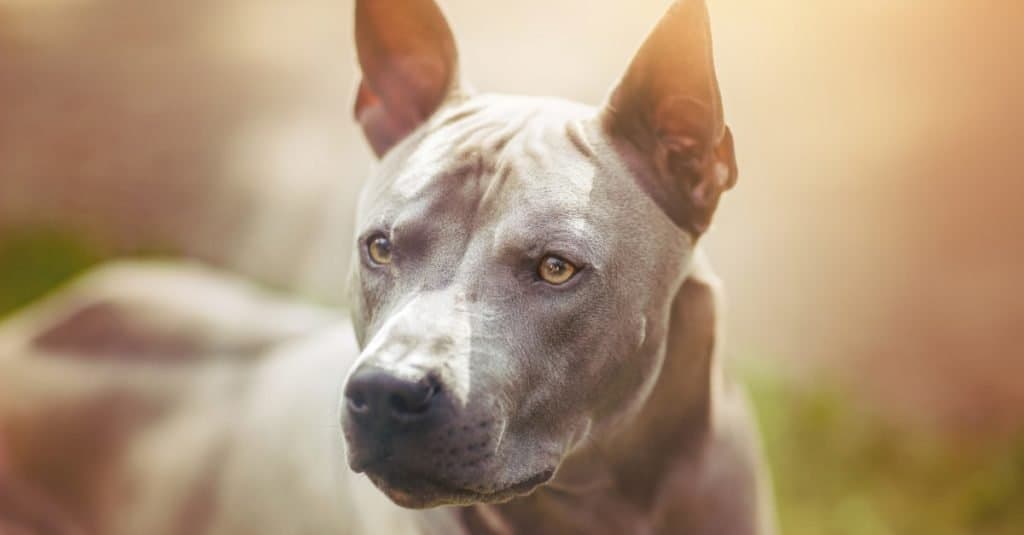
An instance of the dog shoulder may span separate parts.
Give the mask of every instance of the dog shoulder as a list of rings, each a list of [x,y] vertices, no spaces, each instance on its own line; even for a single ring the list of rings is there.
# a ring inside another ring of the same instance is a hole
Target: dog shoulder
[[[222,431],[245,404],[246,392],[263,369],[280,366],[279,352],[302,343],[305,333],[322,330],[324,325],[340,325],[337,337],[347,342],[345,323],[330,312],[276,297],[273,293],[199,266],[145,262],[117,262],[92,271],[0,325],[0,525],[25,516],[25,511],[47,510],[46,518],[68,517],[95,531],[112,532],[113,497],[123,485],[162,481],[188,495],[207,459],[230,442]],[[328,355],[356,350],[335,340]],[[177,466],[178,473],[151,474],[157,465]],[[173,458],[189,464],[140,462]],[[158,500],[169,509],[182,500]],[[142,511],[127,517],[142,518]],[[316,348],[299,348],[307,354]]]
[[[122,261],[104,265],[86,274],[52,295],[0,325],[0,355],[56,354],[77,359],[108,361],[193,361],[207,358],[239,357],[252,358],[283,342],[311,332],[337,321],[336,315],[316,306],[286,300],[261,287],[196,264],[134,261]]]

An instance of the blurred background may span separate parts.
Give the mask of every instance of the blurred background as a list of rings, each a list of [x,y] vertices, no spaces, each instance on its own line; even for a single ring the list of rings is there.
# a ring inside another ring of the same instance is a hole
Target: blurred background
[[[735,133],[741,174],[738,188],[727,196],[706,243],[729,291],[731,366],[750,383],[764,429],[784,531],[791,534],[1020,533],[1024,526],[1024,164],[1020,161],[1024,139],[1024,4],[1015,0],[709,1],[726,116]],[[372,165],[371,153],[349,116],[356,76],[350,0],[0,0],[0,313],[10,312],[77,272],[106,258],[125,255],[192,256],[323,303],[342,305],[355,195]],[[584,0],[447,0],[442,2],[459,38],[464,72],[483,91],[558,95],[598,105],[668,1],[619,2]]]

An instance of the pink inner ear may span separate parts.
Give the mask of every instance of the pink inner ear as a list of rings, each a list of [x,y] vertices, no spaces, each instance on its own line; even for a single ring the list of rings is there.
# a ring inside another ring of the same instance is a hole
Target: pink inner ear
[[[658,96],[649,118],[660,141],[672,150],[689,154],[695,157],[699,157],[712,148],[720,136],[719,132],[725,127],[717,116],[713,105],[688,95],[668,93]]]
[[[359,85],[354,112],[356,119],[360,124],[368,141],[377,157],[381,157],[395,144],[408,134],[399,120],[388,113],[379,97],[370,90],[365,81]]]
[[[377,156],[381,156],[426,121],[443,103],[456,81],[454,67],[443,60],[424,51],[391,58],[377,66],[380,70],[367,73],[359,86],[355,107],[355,114]]]
[[[435,0],[356,0],[355,32],[358,57],[363,76],[356,102],[355,113],[377,157],[383,155],[427,120],[439,107],[457,83],[458,66],[456,45],[450,28]]]

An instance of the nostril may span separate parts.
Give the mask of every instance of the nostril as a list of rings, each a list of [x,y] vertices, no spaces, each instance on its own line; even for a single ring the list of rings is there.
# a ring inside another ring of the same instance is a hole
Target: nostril
[[[393,413],[399,416],[416,416],[425,414],[431,407],[433,400],[440,391],[440,386],[435,382],[431,381],[427,384],[412,384],[408,387],[392,393],[388,398],[388,401]]]
[[[350,411],[360,414],[368,412],[369,408],[369,404],[365,395],[361,392],[356,391],[348,394],[347,399],[347,403]]]
[[[426,418],[438,403],[436,400],[443,389],[439,380],[431,375],[421,376],[415,379],[408,379],[388,370],[372,366],[367,366],[356,370],[349,379],[345,389],[345,398],[346,414],[353,418],[353,422],[362,426],[393,425],[405,425]]]

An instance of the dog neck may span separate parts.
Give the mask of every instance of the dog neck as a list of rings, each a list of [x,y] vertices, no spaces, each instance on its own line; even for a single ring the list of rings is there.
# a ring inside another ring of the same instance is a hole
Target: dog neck
[[[663,365],[653,389],[640,411],[615,434],[590,439],[564,461],[555,480],[528,496],[501,505],[477,505],[461,509],[463,520],[471,532],[494,533],[533,532],[539,528],[554,532],[587,532],[597,528],[605,532],[612,526],[630,532],[647,523],[660,507],[659,499],[669,477],[696,464],[710,431],[715,387],[719,375],[714,356],[718,332],[716,280],[702,257],[698,256],[692,273],[683,283],[672,303],[665,340]],[[630,523],[619,526],[626,519]]]

